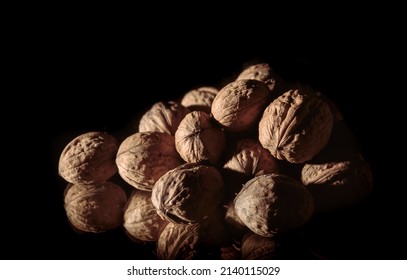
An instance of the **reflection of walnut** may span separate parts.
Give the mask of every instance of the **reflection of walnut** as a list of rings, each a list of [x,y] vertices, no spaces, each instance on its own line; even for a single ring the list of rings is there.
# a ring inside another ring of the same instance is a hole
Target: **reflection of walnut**
[[[264,107],[270,100],[271,95],[267,85],[262,82],[255,80],[238,80],[228,84],[221,89],[213,101],[211,111],[214,117],[226,130],[238,132],[245,131],[253,127],[256,123],[264,108]]]
[[[312,217],[314,210],[314,205],[312,196],[303,184],[285,175],[273,174],[268,174],[255,177],[246,183],[234,200],[236,214],[248,228],[259,235],[269,237],[296,229],[306,223]]]
[[[320,154],[302,168],[302,181],[314,198],[316,211],[325,212],[342,209],[353,205],[362,201],[372,190],[372,174],[369,165],[358,152],[350,149],[337,149],[333,150],[328,150]]]
[[[94,184],[101,183],[109,179],[117,172],[117,168],[115,164],[115,158],[118,148],[118,144],[115,138],[107,133],[97,132],[88,132],[73,139],[64,149],[59,160],[59,175],[68,182],[73,183]]]
[[[260,64],[256,64],[249,66],[242,71],[238,76],[236,80],[248,79],[252,79],[260,81],[266,84],[271,92],[273,91],[276,85],[277,76],[273,69],[271,68],[269,64],[265,63],[258,63]]]
[[[200,223],[188,224],[182,224],[168,223],[161,233],[157,242],[157,255],[159,259],[169,260],[174,259],[184,260],[197,259],[206,259],[209,257],[213,257],[214,252],[218,252],[219,248],[225,239],[225,230],[223,224],[215,218],[212,217]]]
[[[156,210],[151,201],[151,192],[142,191],[140,190],[134,189],[130,197],[127,202],[124,214],[124,223],[123,225],[129,235],[137,241],[157,241],[160,232],[165,226],[168,222],[164,220],[158,215]]]
[[[116,159],[116,162],[120,176],[128,183],[134,187],[141,190],[151,191],[152,188],[157,180],[168,171],[183,163],[175,148],[174,136],[165,133],[157,132],[139,132],[128,137],[120,144]]]
[[[152,190],[152,201],[157,210],[159,215],[171,222],[176,223],[191,223],[200,222],[214,211],[222,200],[223,192],[223,180],[218,170],[214,167],[202,165],[194,163],[186,163],[175,168],[169,171],[165,174],[157,181]]]
[[[176,131],[179,124],[185,116],[185,115],[189,113],[189,110],[177,102],[173,101],[167,102],[157,102],[144,114],[140,120],[139,125],[139,132],[153,131],[157,132],[161,132],[169,134],[174,135]]]
[[[311,159],[324,148],[329,139],[333,125],[333,116],[328,104],[320,97],[320,94],[311,90],[299,89],[288,91],[273,101],[265,110],[259,124],[259,140],[262,145],[271,152],[274,157],[294,163],[301,163]]]
[[[241,252],[241,258],[249,260],[259,260],[276,259],[277,240],[272,237],[265,237],[258,235],[254,233],[248,233],[243,239],[242,243]]]
[[[215,126],[211,122],[211,117],[207,113],[200,111],[195,111],[188,114],[181,122],[175,134],[175,142],[176,148],[182,158],[187,162],[193,163],[196,162],[208,161],[213,164],[217,162],[225,146],[225,138],[223,130]]]
[[[186,107],[191,111],[203,111],[209,114],[211,111],[211,107],[213,100],[218,92],[218,89],[217,89],[213,87],[199,87],[199,88],[191,90],[184,95],[181,101],[181,105],[182,105]]]
[[[64,202],[64,206],[68,218],[73,227],[79,231],[96,233],[103,232],[119,227],[122,223],[123,219],[123,210],[127,200],[124,190],[119,186],[110,182],[103,182],[105,183],[88,185],[82,184],[68,184],[65,190]]]

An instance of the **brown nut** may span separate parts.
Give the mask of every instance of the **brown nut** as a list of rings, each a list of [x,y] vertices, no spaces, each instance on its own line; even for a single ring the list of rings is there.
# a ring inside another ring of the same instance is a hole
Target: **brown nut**
[[[116,159],[116,163],[118,167],[119,175],[128,183],[134,187],[141,190],[151,191],[152,188],[157,180],[168,171],[180,165],[183,162],[175,148],[174,136],[165,133],[157,132],[139,132],[128,137],[120,144]]]
[[[188,109],[179,103],[174,101],[169,101],[167,102],[157,102],[144,114],[140,120],[139,124],[139,128],[138,132],[144,132],[151,131],[167,133],[167,134],[174,135],[177,129],[179,124],[185,116],[185,115],[189,113],[189,109]]]
[[[224,241],[224,233],[225,231],[223,225],[219,220],[210,218],[201,223],[189,224],[182,224],[168,223],[160,235],[157,244],[156,252],[159,259],[169,260],[176,259],[180,260],[203,259],[207,259],[213,257],[213,255]]]
[[[71,141],[63,150],[60,156],[58,168],[59,175],[68,182],[76,184],[96,184],[101,183],[111,178],[118,171],[115,162],[115,158],[118,148],[118,144],[115,138],[107,133],[99,132],[89,132],[78,136]]]
[[[197,88],[187,92],[183,97],[180,104],[187,108],[191,111],[203,111],[209,114],[210,114],[211,110],[211,106],[213,101],[219,90],[213,87],[201,87]]]
[[[264,107],[270,100],[271,95],[267,85],[262,82],[255,80],[238,80],[228,84],[221,89],[213,101],[211,111],[214,118],[228,131],[240,132],[245,131],[253,127],[257,122],[259,117],[263,111]]]
[[[136,241],[157,241],[160,233],[165,226],[168,222],[160,217],[157,212],[151,201],[151,192],[142,191],[140,190],[134,189],[129,198],[125,208],[124,215],[124,221],[123,225],[126,231],[130,237]]]
[[[175,145],[178,152],[183,159],[187,162],[192,163],[208,161],[214,164],[218,161],[225,147],[225,136],[223,130],[214,126],[211,122],[211,117],[207,113],[200,111],[193,111],[187,115],[181,122],[175,134]]]
[[[370,167],[367,161],[362,157],[360,153],[355,150],[349,149],[326,150],[310,162],[304,165],[301,175],[301,179],[303,183],[313,196],[315,204],[316,211],[321,212],[327,212],[340,210],[354,205],[365,199],[372,189],[373,183],[372,175]]]
[[[277,242],[275,238],[271,237],[267,237],[261,236],[251,232],[249,233],[243,238],[241,250],[241,259],[248,260],[262,260],[275,259],[277,254],[276,255],[277,247]]]
[[[127,201],[127,196],[123,189],[119,186],[111,182],[107,182],[89,185],[83,184],[69,184],[65,190],[64,201],[64,206],[68,219],[73,227],[80,231],[98,233],[107,231],[118,227],[122,224],[124,207]]]
[[[256,176],[278,172],[278,162],[270,153],[267,149],[263,148],[261,144],[256,139],[242,139],[237,142],[235,148],[233,155],[227,160],[223,167],[226,176],[237,178],[243,178],[244,182],[236,182],[240,185],[246,182]]]
[[[169,221],[175,223],[194,223],[203,221],[208,216],[212,214],[222,200],[223,192],[223,180],[218,170],[214,167],[193,163],[186,163],[175,168],[169,171],[165,174],[157,181],[152,190],[152,202],[157,211],[160,216]]]
[[[276,74],[269,64],[267,63],[259,63],[247,67],[240,73],[236,79],[236,80],[249,79],[257,80],[262,82],[266,84],[271,92],[273,92],[274,88],[275,88],[277,79],[278,79]]]
[[[333,117],[329,105],[321,98],[319,93],[311,90],[301,88],[288,91],[273,101],[265,110],[259,124],[259,140],[263,147],[269,150],[274,157],[294,163],[302,163],[311,159],[325,147],[329,139],[333,125]]]
[[[234,200],[236,214],[241,219],[243,223],[255,233],[262,236],[269,237],[296,229],[305,224],[312,217],[314,210],[314,205],[312,196],[303,184],[287,176],[278,174],[268,174],[255,177],[246,183]]]

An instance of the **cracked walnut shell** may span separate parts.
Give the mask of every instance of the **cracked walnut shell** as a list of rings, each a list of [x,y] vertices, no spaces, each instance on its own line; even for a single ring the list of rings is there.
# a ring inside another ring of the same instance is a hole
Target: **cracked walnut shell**
[[[274,157],[294,163],[302,163],[311,159],[325,147],[329,140],[333,125],[333,116],[329,106],[320,96],[320,93],[310,90],[298,89],[288,91],[273,101],[265,110],[259,124],[259,140],[263,147],[269,150]]]

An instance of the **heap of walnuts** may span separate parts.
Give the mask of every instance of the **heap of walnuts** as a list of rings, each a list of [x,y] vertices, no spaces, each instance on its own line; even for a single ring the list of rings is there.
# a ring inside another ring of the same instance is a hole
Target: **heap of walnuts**
[[[247,67],[232,80],[219,89],[209,86],[192,89],[179,100],[156,102],[142,115],[132,133],[120,140],[106,132],[89,132],[78,136],[66,145],[60,157],[58,168],[59,175],[68,182],[64,195],[64,205],[69,222],[76,231],[97,233],[123,227],[130,239],[136,242],[152,242],[156,245],[155,256],[160,259],[267,259],[276,258],[279,238],[306,225],[315,215],[339,211],[361,202],[372,190],[371,168],[352,141],[352,137],[338,109],[327,97],[309,86],[285,82],[267,63],[258,63]]]

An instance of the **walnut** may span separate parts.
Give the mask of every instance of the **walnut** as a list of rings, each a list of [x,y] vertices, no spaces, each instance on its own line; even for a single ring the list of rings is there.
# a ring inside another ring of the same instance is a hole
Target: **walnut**
[[[68,218],[72,226],[80,231],[98,233],[107,231],[118,227],[122,224],[124,207],[127,201],[127,196],[123,189],[120,186],[108,181],[100,184],[68,184],[65,190],[64,199],[64,207]]]
[[[63,150],[60,156],[58,168],[59,175],[68,182],[76,184],[76,183],[85,184],[96,184],[101,183],[109,179],[118,172],[115,162],[115,158],[118,148],[118,144],[115,138],[107,133],[99,132],[89,132],[78,136],[71,141]]]
[[[183,97],[180,104],[186,107],[191,111],[203,111],[209,114],[210,114],[211,110],[211,106],[213,101],[219,90],[213,87],[201,87],[197,88],[187,92]]]
[[[174,135],[177,129],[179,124],[185,116],[190,111],[185,107],[177,102],[173,101],[169,101],[167,102],[158,102],[153,105],[141,118],[139,124],[139,132],[145,132],[150,131],[161,132],[169,134]]]
[[[197,162],[208,161],[213,164],[217,162],[221,155],[225,147],[225,136],[223,130],[215,126],[211,122],[211,117],[207,113],[200,111],[195,111],[188,114],[181,122],[175,134],[175,145],[178,152],[183,159],[187,162],[193,163]]]
[[[232,156],[225,163],[222,171],[226,182],[227,180],[227,186],[230,190],[230,192],[240,191],[242,184],[246,183],[250,179],[256,176],[278,172],[278,162],[270,153],[267,149],[263,148],[257,140],[253,139],[243,139],[236,142],[235,150]]]
[[[131,194],[126,205],[124,215],[124,222],[123,226],[130,237],[136,241],[157,241],[160,233],[165,226],[168,222],[160,217],[157,212],[151,201],[151,192],[142,191],[140,190],[134,189]]]
[[[271,92],[275,89],[276,83],[278,79],[277,75],[268,63],[259,63],[247,67],[240,73],[236,79],[236,80],[249,79],[257,80],[262,82],[266,84]]]
[[[366,198],[372,189],[373,183],[372,175],[370,167],[368,163],[359,152],[352,149],[341,148],[343,149],[327,150],[320,154],[310,162],[304,165],[302,172],[302,181],[306,187],[311,193],[314,199],[316,211],[321,212],[326,212],[335,211],[352,206]]]
[[[275,238],[271,237],[266,237],[258,235],[254,233],[249,233],[243,238],[241,250],[241,259],[248,260],[261,260],[276,259],[277,253],[277,242]]]
[[[160,235],[157,244],[157,255],[159,259],[169,260],[174,259],[188,260],[196,258],[197,253],[197,249],[199,238],[199,224],[180,224],[168,223]]]
[[[157,132],[139,132],[128,137],[120,144],[116,159],[116,163],[118,167],[119,175],[128,183],[134,187],[141,190],[151,191],[152,188],[157,180],[168,171],[180,165],[183,162],[175,148],[174,136],[165,133]]]
[[[187,163],[169,171],[160,178],[155,184],[152,190],[152,202],[158,213],[162,217],[173,223],[193,223],[200,222],[213,213],[221,201],[223,194],[223,181],[219,172],[216,168],[195,163]]]
[[[319,93],[314,91],[302,89],[297,89],[288,91],[273,101],[265,110],[259,124],[259,140],[263,147],[269,150],[274,157],[294,163],[302,163],[311,159],[324,148],[329,139],[333,125],[333,116],[328,104],[321,98]]]
[[[187,224],[182,224],[168,223],[160,235],[157,244],[156,252],[159,259],[170,260],[176,259],[180,260],[203,259],[213,258],[214,254],[218,254],[219,249],[225,238],[223,224],[219,222],[219,220],[210,218],[201,223]]]
[[[314,205],[312,196],[303,184],[285,175],[277,174],[267,174],[255,177],[247,182],[234,200],[236,214],[248,228],[257,234],[265,237],[269,237],[296,229],[305,224],[312,217],[314,210]]]
[[[259,117],[263,111],[264,107],[270,100],[271,96],[267,85],[262,82],[255,80],[238,80],[228,84],[221,89],[213,101],[211,111],[215,119],[228,131],[240,132],[245,131],[253,127],[257,122]]]
[[[233,201],[229,202],[226,207],[225,219],[226,225],[229,229],[232,235],[233,236],[239,238],[243,236],[248,230],[247,226],[243,223],[241,219],[237,216],[234,205]]]

